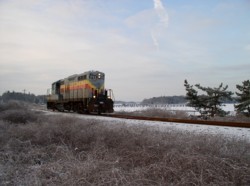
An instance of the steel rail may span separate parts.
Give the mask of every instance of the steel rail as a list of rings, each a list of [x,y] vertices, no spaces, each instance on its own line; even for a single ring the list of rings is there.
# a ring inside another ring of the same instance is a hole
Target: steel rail
[[[100,115],[98,114],[86,114],[89,115],[99,116],[106,117],[115,118],[126,119],[141,120],[150,121],[169,122],[179,123],[192,124],[208,125],[215,126],[236,127],[243,128],[250,128],[250,122],[242,122],[224,121],[220,121],[202,120],[198,119],[196,120],[190,119],[186,119],[168,118],[153,117],[139,116],[125,115],[119,114],[104,114],[104,113]]]
[[[103,115],[100,116],[103,116],[117,118],[126,119],[143,120],[150,121],[169,122],[181,123],[194,124],[209,125],[218,126],[235,127],[246,128],[250,128],[250,123],[243,122],[239,122],[221,121],[201,120],[184,119],[170,118],[149,117],[141,116],[122,115],[115,114],[107,114]]]

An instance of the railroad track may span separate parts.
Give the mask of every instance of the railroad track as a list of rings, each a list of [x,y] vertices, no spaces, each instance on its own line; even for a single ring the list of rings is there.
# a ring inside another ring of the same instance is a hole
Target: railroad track
[[[100,115],[96,114],[90,114],[92,115],[106,117],[117,118],[126,119],[141,120],[150,121],[169,122],[181,123],[192,124],[196,124],[207,125],[218,126],[235,127],[246,128],[250,128],[250,122],[238,122],[220,121],[202,120],[196,119],[198,120],[190,119],[186,119],[168,118],[151,117],[139,116],[126,115],[116,114],[104,114]],[[52,112],[54,112],[53,110]]]
[[[200,120],[184,119],[169,118],[165,118],[151,117],[137,116],[124,115],[112,114],[106,114],[101,116],[109,117],[127,119],[141,120],[152,121],[169,122],[181,123],[194,124],[210,125],[217,126],[238,127],[243,128],[250,128],[250,123],[242,122],[238,122],[220,121]]]

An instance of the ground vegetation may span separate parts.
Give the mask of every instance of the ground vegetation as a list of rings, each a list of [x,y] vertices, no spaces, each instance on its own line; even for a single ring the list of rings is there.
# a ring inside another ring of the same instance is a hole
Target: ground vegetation
[[[223,87],[223,83],[222,83],[217,87],[214,88],[201,86],[200,84],[192,85],[189,84],[187,80],[183,81],[187,92],[186,94],[186,98],[188,101],[188,106],[193,107],[199,112],[200,112],[201,116],[205,118],[209,117],[220,116],[224,116],[228,114],[228,112],[224,111],[221,107],[224,105],[223,100],[228,100],[232,99],[233,92],[227,90],[228,86],[227,85]],[[199,91],[204,93],[200,95]]]
[[[142,104],[182,104],[186,103],[186,101],[185,96],[159,96],[161,97],[156,97],[145,99],[140,103]]]
[[[97,120],[93,119],[78,119],[75,114],[62,115],[58,114],[46,114],[26,108],[18,104],[15,107],[13,103],[9,105],[0,106],[0,185],[250,185],[250,143],[245,140],[233,138],[229,139],[222,136],[204,134],[200,135],[172,130],[162,131],[139,125],[130,126],[123,123]]]
[[[242,82],[242,85],[236,85],[236,89],[237,88],[239,92],[236,92],[237,96],[239,97],[237,101],[238,101],[238,105],[237,103],[235,107],[236,108],[238,113],[241,114],[246,115],[244,116],[250,117],[250,80],[247,80]]]
[[[31,103],[42,104],[46,103],[46,99],[45,97],[47,96],[43,95],[39,95],[37,96],[31,93],[19,92],[11,91],[13,92],[7,91],[5,93],[4,92],[0,98],[1,101],[6,103],[7,102],[14,100],[14,101],[18,101]]]

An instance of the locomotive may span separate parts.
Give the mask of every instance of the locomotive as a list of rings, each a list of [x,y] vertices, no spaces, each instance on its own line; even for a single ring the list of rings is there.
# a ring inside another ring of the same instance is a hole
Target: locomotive
[[[98,71],[88,71],[81,74],[76,74],[63,79],[57,81],[53,83],[51,88],[48,92],[47,99],[47,109],[62,111],[66,110],[67,111],[71,111],[81,113],[99,113],[97,114],[106,113],[113,113],[113,94],[112,89],[106,90],[104,86],[105,78],[105,73]]]

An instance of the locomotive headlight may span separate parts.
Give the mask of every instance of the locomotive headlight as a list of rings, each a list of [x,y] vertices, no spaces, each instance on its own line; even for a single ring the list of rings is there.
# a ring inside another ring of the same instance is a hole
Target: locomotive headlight
[[[98,77],[99,80],[101,78],[101,74],[99,72]]]

